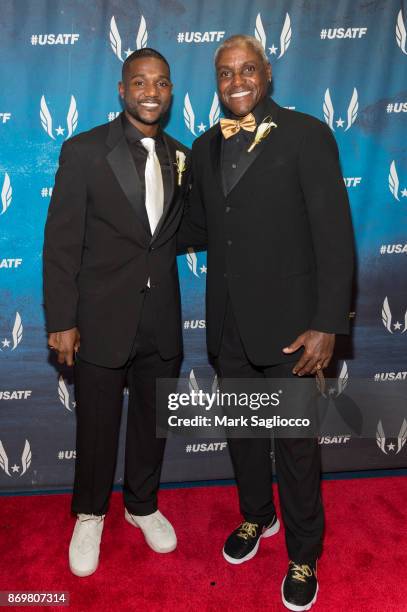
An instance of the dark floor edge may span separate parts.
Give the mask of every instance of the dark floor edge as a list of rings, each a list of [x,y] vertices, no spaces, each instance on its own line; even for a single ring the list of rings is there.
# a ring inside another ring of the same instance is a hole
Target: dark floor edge
[[[402,468],[398,469],[372,470],[341,472],[329,472],[322,474],[322,480],[348,480],[362,478],[373,478],[388,477],[407,476],[407,468]],[[208,480],[184,482],[162,483],[159,489],[174,489],[215,486],[230,486],[236,484],[234,479],[222,479],[218,480]],[[25,491],[16,491],[0,492],[0,496],[26,496],[39,495],[62,494],[72,494],[72,488]],[[122,491],[121,485],[113,486],[113,491]],[[273,482],[276,482],[276,478],[274,475]]]

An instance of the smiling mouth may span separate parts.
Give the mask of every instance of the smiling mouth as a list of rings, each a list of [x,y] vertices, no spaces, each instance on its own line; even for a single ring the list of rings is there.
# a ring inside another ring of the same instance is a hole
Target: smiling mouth
[[[237,92],[230,95],[231,98],[240,98],[251,94],[251,91],[243,91],[241,92]]]
[[[155,109],[159,107],[159,105],[158,103],[148,102],[141,102],[140,105],[148,109]]]

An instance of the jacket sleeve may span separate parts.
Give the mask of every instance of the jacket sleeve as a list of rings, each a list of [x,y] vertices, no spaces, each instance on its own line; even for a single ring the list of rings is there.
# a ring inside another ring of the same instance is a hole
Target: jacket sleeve
[[[309,220],[316,263],[317,285],[317,307],[310,328],[329,333],[349,333],[349,317],[354,261],[354,242],[348,197],[340,168],[338,147],[329,127],[321,122],[313,122],[308,127],[302,146],[299,163],[300,167],[300,179]]]
[[[61,331],[75,327],[77,323],[77,314],[78,296],[77,277],[80,269],[85,229],[86,201],[86,184],[82,166],[74,145],[68,141],[62,147],[59,160],[59,165],[45,227],[45,235],[43,253],[43,267],[44,299],[47,328],[48,332]]]
[[[185,252],[189,247],[193,247],[197,250],[205,250],[207,246],[207,237],[206,216],[200,188],[197,158],[193,145],[192,152],[192,170],[188,194],[186,198],[183,216],[177,236],[177,252],[180,254]]]

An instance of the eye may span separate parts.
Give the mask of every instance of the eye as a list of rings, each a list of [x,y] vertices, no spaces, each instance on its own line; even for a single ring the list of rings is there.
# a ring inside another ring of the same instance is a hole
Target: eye
[[[245,72],[255,72],[255,66],[251,65],[252,66],[248,66],[245,68]]]
[[[159,86],[164,88],[169,87],[169,83],[166,81],[160,81],[159,84]]]
[[[220,78],[228,78],[230,75],[230,71],[224,70],[222,71],[218,74],[219,79]]]
[[[134,86],[139,87],[143,86],[143,81],[141,80],[134,80],[133,82]]]

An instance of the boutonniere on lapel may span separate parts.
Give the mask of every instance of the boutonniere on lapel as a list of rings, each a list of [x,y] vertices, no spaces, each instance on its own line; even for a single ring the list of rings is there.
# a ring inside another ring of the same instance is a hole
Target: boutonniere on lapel
[[[182,183],[182,176],[184,172],[186,169],[186,162],[185,164],[186,156],[182,151],[177,150],[176,153],[176,161],[177,171],[178,181],[178,185],[179,187]]]
[[[258,127],[255,135],[254,140],[250,146],[247,151],[249,153],[263,140],[269,135],[273,127],[277,128],[277,124],[273,122],[271,116],[267,116],[261,123]]]

